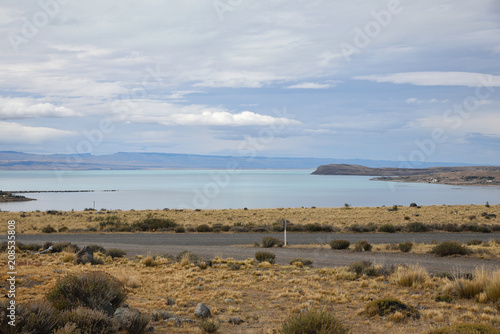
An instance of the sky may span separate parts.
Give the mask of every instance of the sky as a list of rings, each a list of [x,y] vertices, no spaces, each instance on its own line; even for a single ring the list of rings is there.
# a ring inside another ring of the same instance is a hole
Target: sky
[[[423,161],[500,165],[500,1],[496,0],[203,0],[87,1],[65,0],[0,0],[0,151],[18,151],[42,154],[108,154],[118,152],[155,152],[238,156],[315,157],[319,158],[393,160],[416,167]]]

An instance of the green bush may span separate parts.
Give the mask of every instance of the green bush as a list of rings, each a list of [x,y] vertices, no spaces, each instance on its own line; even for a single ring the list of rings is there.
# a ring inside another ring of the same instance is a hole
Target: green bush
[[[283,324],[281,330],[281,334],[345,334],[349,333],[349,329],[342,325],[343,324],[331,314],[325,311],[310,310],[293,316],[286,320]]]
[[[105,252],[106,255],[111,257],[114,258],[121,258],[125,256],[126,254],[126,252],[120,249],[112,248],[114,249],[110,249]]]
[[[55,286],[49,291],[46,297],[57,310],[64,310],[78,307],[80,306],[103,311],[111,315],[126,299],[126,293],[122,284],[119,280],[108,274],[100,271],[91,271],[77,274],[70,274],[57,281]]]
[[[212,228],[210,226],[206,224],[204,224],[197,226],[196,229],[197,232],[212,232]]]
[[[261,251],[256,253],[255,252],[255,257],[258,262],[262,262],[266,261],[272,264],[276,263],[275,262],[275,258],[276,258],[275,254],[268,252]]]
[[[174,229],[175,233],[185,233],[186,231],[185,227],[183,226],[178,226]]]
[[[272,237],[264,237],[262,240],[262,247],[265,248],[271,248],[275,246],[280,247],[284,246],[284,242],[276,238]]]
[[[388,298],[386,299],[382,299],[376,300],[371,302],[366,305],[365,310],[366,314],[370,317],[377,316],[387,316],[396,312],[402,313],[404,317],[417,319],[421,318],[419,312],[413,307],[407,305],[396,299]]]
[[[199,326],[200,330],[204,333],[217,333],[217,332],[220,327],[220,323],[217,321],[213,319],[204,319],[200,322]]]
[[[69,227],[63,226],[59,228],[58,231],[58,232],[63,233],[61,232],[66,232],[70,229],[67,228]]]
[[[376,231],[377,228],[375,224],[374,223],[370,223],[366,225],[355,224],[348,227],[347,228],[349,231],[359,233],[373,232]]]
[[[43,232],[41,233],[46,233],[48,234],[56,232],[56,229],[50,225],[46,225],[48,226],[43,227],[41,231]]]
[[[332,249],[336,249],[337,250],[341,249],[345,249],[349,248],[350,244],[350,242],[346,240],[334,240],[329,243],[329,244]]]
[[[499,330],[495,329],[489,325],[481,324],[457,324],[459,325],[454,325],[437,329],[428,333],[431,334],[499,334],[500,332]]]
[[[460,243],[452,241],[445,241],[447,242],[442,242],[432,248],[431,253],[441,257],[453,255],[465,255],[469,253],[469,250],[465,247],[460,244]]]
[[[368,241],[364,240],[362,241],[356,242],[354,246],[354,250],[357,252],[367,251],[367,252],[371,251],[372,247],[372,246]]]
[[[96,333],[103,334],[114,333],[116,330],[112,318],[102,311],[81,306],[76,308],[64,311],[60,316],[59,320],[61,327],[69,323],[75,324],[75,333],[77,329],[82,333]]]
[[[288,263],[291,265],[293,265],[293,263],[300,262],[305,266],[312,266],[314,262],[312,261],[314,260],[308,259],[298,258],[294,258]]]
[[[410,252],[412,250],[413,244],[412,242],[403,242],[398,244],[398,248],[401,252],[406,253]]]
[[[391,233],[395,233],[397,230],[396,226],[392,225],[394,224],[387,223],[382,225],[378,228],[378,232]]]

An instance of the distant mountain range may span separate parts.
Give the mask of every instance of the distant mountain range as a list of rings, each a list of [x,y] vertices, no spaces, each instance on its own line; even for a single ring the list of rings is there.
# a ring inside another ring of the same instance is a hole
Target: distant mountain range
[[[397,161],[355,159],[304,158],[261,157],[193,155],[185,154],[155,153],[122,152],[99,156],[88,154],[77,155],[73,154],[67,154],[41,155],[10,151],[0,151],[0,170],[126,170],[149,169],[314,169],[321,165],[336,164],[352,164],[375,168],[380,167],[401,167],[402,163]],[[419,165],[419,168],[455,166],[471,166],[467,164],[453,163],[426,162]]]

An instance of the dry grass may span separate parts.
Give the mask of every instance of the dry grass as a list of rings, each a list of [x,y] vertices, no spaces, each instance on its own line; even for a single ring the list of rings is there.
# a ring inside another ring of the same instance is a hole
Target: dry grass
[[[197,303],[202,302],[208,306],[215,318],[221,322],[220,333],[271,333],[281,328],[283,321],[305,309],[323,309],[330,312],[354,333],[421,333],[453,323],[471,321],[500,327],[500,316],[493,301],[488,299],[481,303],[475,299],[455,299],[450,303],[436,302],[435,297],[449,284],[448,280],[438,278],[426,279],[425,283],[404,287],[386,277],[357,277],[343,268],[315,268],[272,265],[268,263],[257,264],[255,259],[240,261],[218,258],[213,260],[214,266],[203,270],[193,265],[183,266],[178,262],[156,257],[157,266],[149,267],[140,262],[146,259],[141,257],[116,259],[106,258],[105,264],[96,266],[72,264],[64,261],[65,253],[49,255],[29,254],[18,254],[19,270],[16,301],[20,303],[41,299],[59,279],[68,274],[91,270],[101,270],[114,276],[124,283],[128,291],[128,304],[149,315],[157,311],[163,311],[185,318],[196,320],[193,312]],[[380,317],[370,318],[362,311],[370,301],[385,298],[397,298],[409,305],[425,310],[419,319],[403,319],[402,315],[395,313],[388,318]],[[200,331],[197,324],[185,324],[177,328],[175,322],[160,321],[150,323],[160,333],[195,333]],[[487,281],[483,293],[491,290],[490,295],[494,297],[500,272],[485,272],[483,280]],[[239,317],[246,322],[236,327],[227,322],[231,317]],[[0,260],[2,264],[1,273],[6,273],[6,255],[1,253]],[[5,291],[7,275],[0,273],[0,287]],[[240,270],[230,269],[231,264],[240,265]]]
[[[406,287],[412,287],[422,285],[428,281],[429,277],[427,270],[423,267],[419,265],[411,265],[407,267],[398,267],[396,272],[394,274],[394,280],[400,285]]]
[[[429,225],[439,222],[441,224],[474,224],[492,226],[498,223],[498,218],[486,219],[480,215],[484,212],[500,216],[500,205],[492,205],[488,208],[483,205],[443,205],[439,206],[427,206],[419,208],[409,207],[398,207],[398,211],[388,212],[387,207],[373,208],[289,208],[267,209],[253,209],[203,210],[199,211],[191,210],[156,210],[95,212],[87,211],[64,212],[60,215],[50,215],[43,212],[0,212],[0,221],[16,220],[19,233],[40,233],[44,226],[50,225],[57,230],[65,226],[70,230],[85,230],[91,228],[99,230],[99,222],[103,219],[110,219],[131,224],[143,220],[149,215],[159,218],[171,219],[180,225],[187,227],[194,227],[204,224],[211,226],[218,224],[229,226],[245,226],[249,227],[262,226],[270,226],[278,220],[284,217],[293,224],[301,225],[312,224],[330,225],[343,230],[355,224],[364,225],[372,223],[377,227],[387,224],[404,227],[410,223],[419,222]],[[7,224],[0,224],[0,233],[5,233],[7,229]]]
[[[489,271],[484,268],[477,268],[474,273],[472,280],[462,278],[456,279],[453,285],[453,290],[460,298],[473,299],[473,298],[483,303],[491,302],[495,303],[500,300],[500,269],[493,272]]]

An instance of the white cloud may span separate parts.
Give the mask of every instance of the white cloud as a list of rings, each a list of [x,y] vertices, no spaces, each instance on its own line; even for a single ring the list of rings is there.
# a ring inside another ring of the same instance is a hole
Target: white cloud
[[[463,134],[470,133],[479,133],[488,136],[500,136],[500,128],[498,125],[500,121],[500,117],[497,111],[488,111],[482,112],[476,111],[472,114],[468,114],[470,117],[465,118],[456,113],[445,113],[441,115],[435,115],[419,119],[415,125],[417,126],[429,128],[441,128],[448,132],[454,132]]]
[[[406,101],[406,103],[411,104],[425,104],[440,103],[445,104],[443,103],[448,103],[449,101],[448,99],[440,100],[439,100],[435,98],[427,99],[409,98]]]
[[[488,87],[500,87],[500,76],[491,75],[489,74],[465,72],[409,72],[405,73],[400,73],[381,75],[376,75],[356,76],[352,79],[361,80],[367,80],[382,83],[407,84],[422,86],[460,86],[479,87],[483,86]]]
[[[334,84],[323,84],[311,82],[303,82],[299,83],[285,87],[288,89],[327,89],[332,87],[336,87],[336,85]]]
[[[19,123],[7,122],[0,122],[0,142],[7,144],[13,143],[32,144],[58,139],[75,134],[74,132],[67,131],[44,127],[39,127],[25,126]]]
[[[0,98],[0,119],[15,119],[32,118],[55,117],[74,117],[81,116],[82,114],[64,106],[57,106],[53,104],[45,102],[40,102],[31,99],[15,98]]]
[[[197,126],[264,126],[276,124],[285,125],[296,125],[301,123],[298,121],[284,117],[264,115],[249,111],[244,111],[236,113],[231,112],[221,107],[210,107],[203,105],[188,105],[184,106],[176,104],[163,102],[159,103],[150,101],[141,103],[137,108],[127,110],[115,114],[113,118],[119,121],[129,123],[155,123],[169,126],[174,125]]]
[[[182,100],[186,95],[198,93],[203,93],[203,91],[197,91],[191,90],[193,91],[175,91],[172,93],[166,96],[167,99],[178,100]]]

